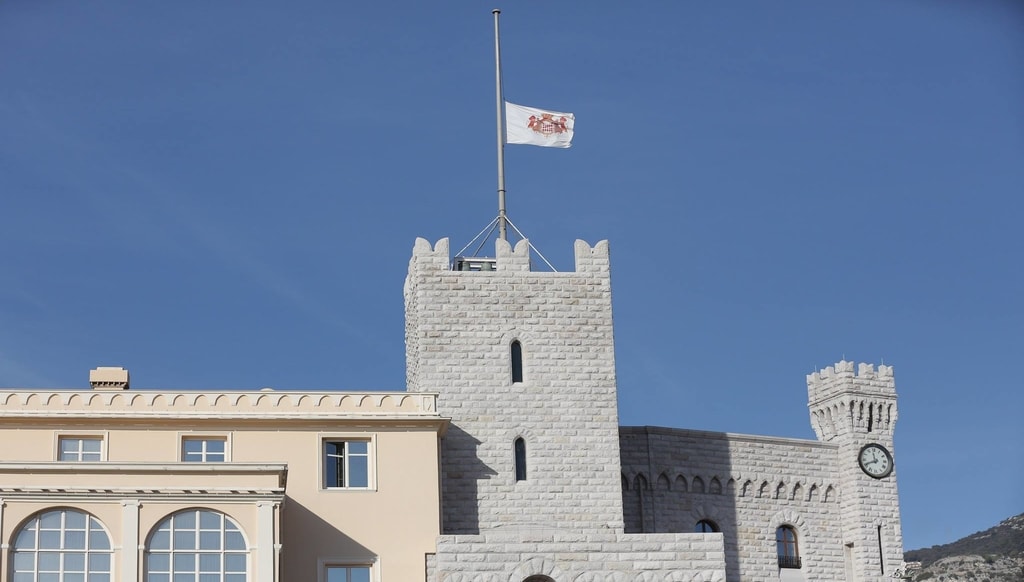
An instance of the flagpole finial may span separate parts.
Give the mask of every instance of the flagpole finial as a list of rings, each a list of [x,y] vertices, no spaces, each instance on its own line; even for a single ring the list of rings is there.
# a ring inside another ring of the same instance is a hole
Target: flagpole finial
[[[492,10],[492,14],[500,14],[501,12],[501,10],[497,8],[496,8]]]

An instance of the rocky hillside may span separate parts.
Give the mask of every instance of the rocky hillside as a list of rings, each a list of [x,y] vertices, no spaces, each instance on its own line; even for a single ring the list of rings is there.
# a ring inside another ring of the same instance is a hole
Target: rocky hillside
[[[1024,513],[1007,519],[991,529],[973,534],[949,544],[905,552],[905,561],[921,561],[922,567],[913,577],[914,581],[953,582],[969,581],[988,582],[1024,582]]]

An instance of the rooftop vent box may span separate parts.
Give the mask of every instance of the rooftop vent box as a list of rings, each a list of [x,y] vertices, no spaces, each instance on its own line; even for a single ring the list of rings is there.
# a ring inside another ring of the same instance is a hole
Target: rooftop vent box
[[[453,266],[453,271],[497,271],[497,259],[493,258],[479,257],[456,257]]]
[[[89,371],[89,379],[91,387],[96,390],[127,390],[129,387],[129,374],[128,370],[122,367],[98,367]]]

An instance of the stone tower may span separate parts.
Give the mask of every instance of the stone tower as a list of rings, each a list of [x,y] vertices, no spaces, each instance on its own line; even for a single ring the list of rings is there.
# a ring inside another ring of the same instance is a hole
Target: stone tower
[[[521,241],[513,249],[506,240],[496,241],[496,259],[468,259],[451,266],[447,238],[432,247],[425,239],[416,240],[405,286],[407,378],[408,390],[439,392],[438,412],[453,419],[442,445],[443,534],[477,534],[495,530],[550,528],[571,523],[574,530],[622,531],[619,446],[608,246],[604,241],[593,247],[582,241],[576,241],[574,272],[531,272],[528,243]]]
[[[876,371],[873,365],[861,363],[855,374],[853,362],[842,361],[807,377],[810,416],[813,427],[819,440],[838,444],[842,531],[847,575],[847,579],[863,582],[889,580],[904,558],[893,447],[893,434],[897,416],[897,400],[892,366],[880,365]]]

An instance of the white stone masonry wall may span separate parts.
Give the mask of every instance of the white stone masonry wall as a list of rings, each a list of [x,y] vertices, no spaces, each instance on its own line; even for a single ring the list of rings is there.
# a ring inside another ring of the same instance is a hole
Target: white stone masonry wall
[[[431,582],[521,582],[531,576],[547,576],[558,582],[725,582],[721,534],[664,534],[642,535],[606,533],[584,533],[537,530],[500,532],[471,536],[443,536],[439,538],[437,554],[430,561],[432,575]]]
[[[620,431],[626,532],[692,532],[697,522],[704,519],[714,522],[723,532],[728,580],[780,580],[774,532],[781,525],[792,525],[797,531],[803,565],[800,571],[807,580],[845,580],[844,570],[837,446],[813,441],[652,427],[622,427]]]
[[[569,524],[578,529],[622,530],[622,517],[619,472],[615,371],[607,242],[592,247],[578,240],[574,273],[529,272],[529,250],[524,240],[513,249],[504,241],[497,241],[497,271],[461,272],[449,270],[447,240],[442,240],[433,248],[420,238],[416,244],[406,284],[407,328],[406,333],[409,389],[439,392],[438,412],[453,419],[442,445],[443,532],[473,534],[497,527]],[[527,450],[527,480],[516,482],[514,472],[513,440],[523,437]],[[512,384],[509,347],[514,339],[522,344],[524,381]]]

